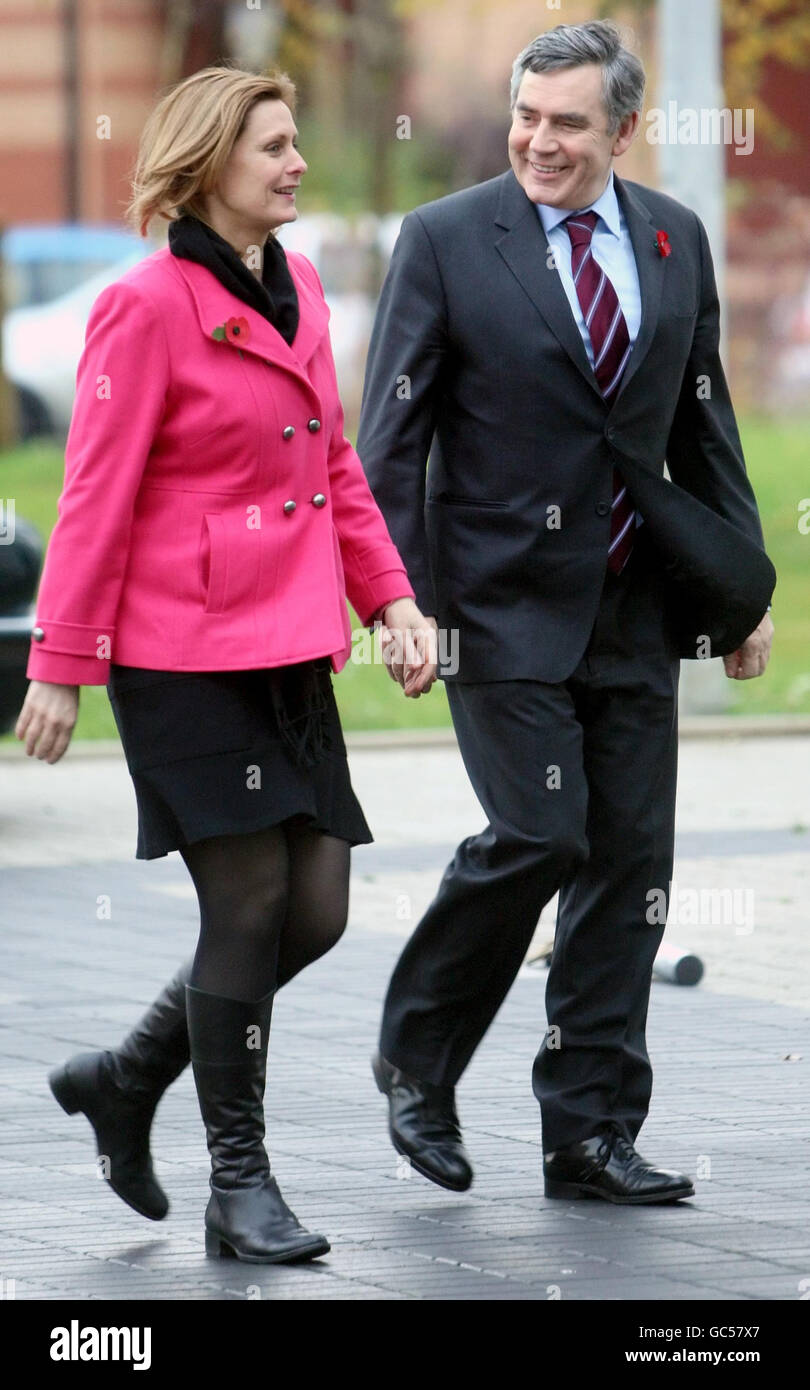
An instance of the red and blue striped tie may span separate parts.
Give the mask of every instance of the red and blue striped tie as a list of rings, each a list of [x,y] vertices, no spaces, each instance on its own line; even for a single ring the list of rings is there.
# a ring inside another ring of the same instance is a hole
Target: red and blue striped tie
[[[606,403],[611,404],[618,389],[631,349],[626,322],[612,283],[591,255],[591,239],[599,216],[593,210],[568,217],[565,222],[572,245],[572,275],[594,354],[594,372]],[[615,573],[621,573],[633,548],[635,512],[620,474],[613,468],[613,493],[608,560],[608,567]]]

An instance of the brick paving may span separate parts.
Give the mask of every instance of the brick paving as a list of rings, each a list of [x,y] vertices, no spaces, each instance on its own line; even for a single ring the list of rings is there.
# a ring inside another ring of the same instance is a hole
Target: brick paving
[[[397,811],[397,752],[353,753],[352,774],[378,842],[355,852],[351,924],[340,946],[281,992],[274,1013],[266,1103],[268,1146],[283,1192],[302,1221],[330,1237],[331,1255],[306,1267],[266,1267],[206,1259],[202,1243],[209,1162],[190,1069],[169,1089],[152,1131],[156,1167],[173,1205],[165,1222],[149,1223],[125,1207],[97,1177],[91,1132],[83,1116],[65,1116],[47,1090],[47,1071],[77,1049],[115,1045],[195,942],[196,909],[179,856],[144,864],[133,860],[134,823],[126,771],[116,760],[98,766],[111,816],[96,814],[97,839],[83,831],[72,846],[63,827],[81,818],[82,761],[70,755],[55,769],[8,759],[2,769],[6,826],[0,956],[0,1274],[23,1300],[634,1300],[798,1300],[810,1290],[810,1188],[808,1180],[810,1016],[805,993],[789,990],[778,971],[756,986],[749,949],[764,953],[768,920],[782,927],[785,950],[800,931],[799,913],[770,902],[751,937],[714,942],[726,969],[694,990],[655,984],[648,1033],[657,1078],[653,1106],[638,1146],[656,1161],[697,1174],[695,1199],[672,1207],[614,1208],[605,1203],[548,1201],[541,1195],[539,1115],[530,1084],[532,1059],[544,1027],[544,970],[526,966],[459,1088],[457,1101],[477,1179],[468,1194],[450,1195],[404,1169],[386,1138],[385,1107],[368,1069],[385,985],[409,923],[399,912],[403,891],[413,912],[436,883],[445,845],[481,823],[449,753],[420,752],[417,778]],[[771,803],[736,827],[706,806],[708,822],[683,825],[682,851],[690,863],[763,860],[798,908],[803,868],[793,863],[797,808],[786,804],[780,818]],[[681,785],[685,804],[698,795],[698,775]],[[790,759],[794,782],[807,752],[805,743]],[[24,834],[10,814],[18,786]],[[47,789],[46,799],[27,798],[34,783]],[[111,918],[97,916],[102,896],[109,898]]]

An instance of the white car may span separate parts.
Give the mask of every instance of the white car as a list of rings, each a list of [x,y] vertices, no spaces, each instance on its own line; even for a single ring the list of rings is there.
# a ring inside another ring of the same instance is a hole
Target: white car
[[[76,371],[83,347],[87,320],[93,303],[104,288],[122,275],[153,249],[148,242],[142,251],[137,249],[130,255],[93,276],[65,294],[47,303],[18,308],[7,313],[3,323],[3,360],[5,375],[17,389],[21,416],[20,431],[23,438],[38,434],[66,434],[69,426],[75,391]]]
[[[315,213],[283,226],[279,232],[279,239],[285,249],[303,254],[312,262],[319,274],[331,315],[329,327],[341,399],[347,416],[354,417],[359,411],[366,356],[373,323],[379,284],[380,248],[378,219],[370,214],[351,221],[337,214]],[[384,256],[382,263],[384,270],[388,257]]]

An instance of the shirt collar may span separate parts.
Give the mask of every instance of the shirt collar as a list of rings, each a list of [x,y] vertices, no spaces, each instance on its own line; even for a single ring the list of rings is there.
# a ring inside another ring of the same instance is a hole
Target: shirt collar
[[[586,208],[572,209],[561,209],[540,203],[536,204],[537,211],[547,236],[552,229],[562,223],[574,212],[595,211],[601,218],[609,231],[617,237],[620,237],[620,212],[611,169],[606,187],[601,196]]]

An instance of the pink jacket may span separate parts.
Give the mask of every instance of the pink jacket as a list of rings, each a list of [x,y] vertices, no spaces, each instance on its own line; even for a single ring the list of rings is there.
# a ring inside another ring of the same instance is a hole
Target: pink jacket
[[[292,349],[263,317],[227,291],[206,267],[172,255],[167,247],[152,254],[101,293],[91,310],[66,449],[65,482],[43,572],[27,673],[30,679],[85,685],[107,683],[110,662],[168,670],[218,670],[269,667],[329,655],[337,672],[349,657],[351,637],[346,596],[366,624],[383,604],[414,592],[365,479],[361,464],[344,432],[322,288],[314,266],[299,253],[287,256],[299,297],[300,323]],[[233,317],[248,323],[237,345],[211,334]]]

